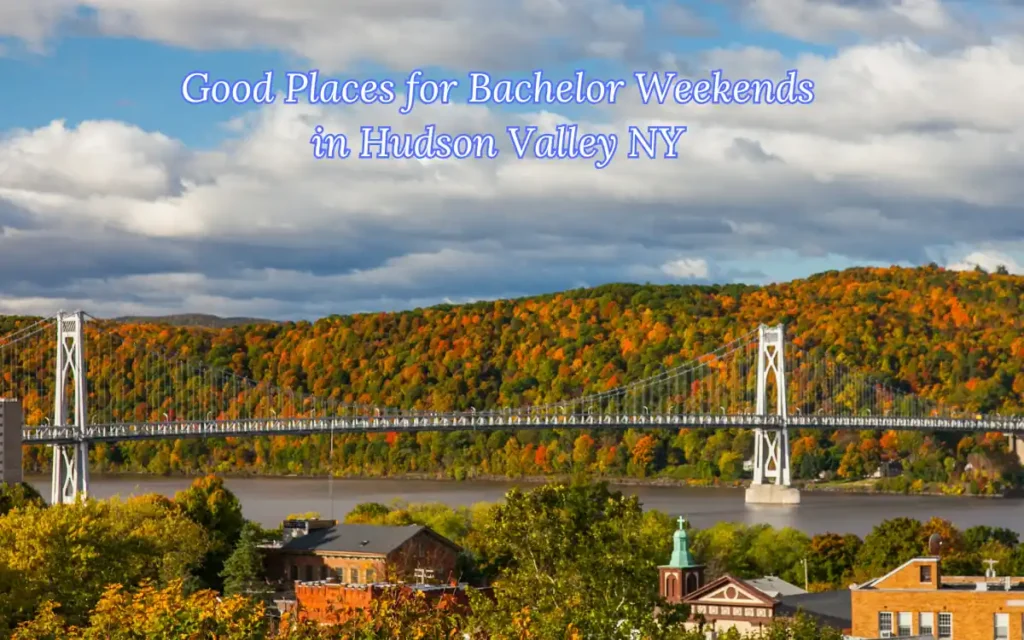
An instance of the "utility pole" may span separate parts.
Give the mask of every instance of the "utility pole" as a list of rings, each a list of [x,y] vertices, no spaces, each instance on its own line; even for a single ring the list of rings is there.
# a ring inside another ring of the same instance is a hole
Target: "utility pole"
[[[330,518],[333,522],[335,518],[335,511],[333,485],[333,461],[334,439],[334,420],[331,418],[330,427],[330,442],[328,468],[329,478],[329,490],[330,512]]]
[[[805,591],[809,591],[809,579],[808,562],[806,556],[802,561],[804,569],[805,585]]]

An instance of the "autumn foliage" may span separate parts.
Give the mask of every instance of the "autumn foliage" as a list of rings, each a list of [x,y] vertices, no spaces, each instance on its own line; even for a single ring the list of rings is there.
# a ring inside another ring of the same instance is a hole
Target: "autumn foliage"
[[[1024,403],[1024,320],[1019,312],[1024,295],[1024,277],[978,272],[951,272],[933,266],[914,269],[857,268],[772,286],[660,286],[614,285],[531,298],[322,319],[317,321],[217,329],[140,324],[117,325],[104,329],[176,353],[189,353],[254,380],[336,401],[433,410],[477,410],[552,402],[604,390],[705,354],[762,323],[786,323],[790,339],[813,359],[824,357],[856,370],[871,372],[897,387],[969,412],[1017,414]],[[699,484],[735,482],[753,445],[745,431],[591,431],[584,440],[573,430],[339,435],[331,459],[326,436],[116,443],[93,446],[94,467],[104,471],[307,473],[380,476],[412,473],[455,477],[567,474],[582,470],[605,476],[665,476]],[[1002,436],[981,434],[963,439],[946,434],[811,432],[793,434],[794,477],[856,479],[872,474],[884,463],[901,462],[907,483],[890,488],[899,491],[931,486],[947,492],[991,493],[1016,480],[1016,465]],[[48,450],[29,451],[25,464],[30,472],[47,468]],[[107,362],[89,362],[90,376],[122,375]],[[146,389],[154,412],[173,389]],[[0,318],[0,335],[27,321]]]

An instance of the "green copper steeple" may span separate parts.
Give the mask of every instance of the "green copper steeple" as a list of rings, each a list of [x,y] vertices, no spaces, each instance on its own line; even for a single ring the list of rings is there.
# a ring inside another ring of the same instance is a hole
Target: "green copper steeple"
[[[687,532],[684,527],[686,521],[680,516],[677,521],[679,526],[673,537],[674,543],[673,552],[668,567],[684,569],[698,566],[695,561],[689,549]]]

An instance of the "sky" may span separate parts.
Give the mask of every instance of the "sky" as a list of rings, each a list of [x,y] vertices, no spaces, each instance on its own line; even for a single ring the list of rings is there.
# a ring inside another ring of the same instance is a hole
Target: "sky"
[[[291,319],[528,295],[613,282],[690,283],[771,283],[859,265],[914,265],[934,262],[955,269],[1004,267],[1024,274],[1024,4],[1016,0],[707,0],[684,3],[661,0],[180,0],[169,2],[126,0],[0,0],[0,83],[6,96],[0,114],[0,313],[44,314],[81,308],[98,317],[187,313]],[[634,73],[673,73],[695,83],[717,71],[726,79],[783,81],[791,70],[814,83],[811,104],[706,104],[641,101]],[[572,78],[578,69],[594,80],[625,82],[613,104],[468,104],[470,72],[519,81],[539,71],[555,81]],[[429,124],[441,133],[493,135],[499,153],[495,158],[359,159],[361,127],[390,126],[395,133],[422,134]],[[593,159],[518,157],[506,127],[536,126],[538,137],[570,123],[584,133],[617,136],[618,149],[606,168],[596,169]],[[285,104],[289,74],[315,71],[325,80],[394,81],[396,98],[389,104]],[[191,104],[183,98],[183,80],[197,70],[216,80],[257,82],[271,71],[273,104]],[[673,158],[628,158],[630,126],[646,133],[648,126],[685,126]],[[406,80],[417,69],[429,80],[458,80],[448,104],[419,102],[405,115]],[[350,157],[317,159],[310,141],[317,127],[349,137]]]

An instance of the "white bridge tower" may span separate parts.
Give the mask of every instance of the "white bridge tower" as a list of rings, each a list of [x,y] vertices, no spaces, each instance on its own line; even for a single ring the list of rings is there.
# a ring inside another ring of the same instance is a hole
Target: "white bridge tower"
[[[775,382],[775,406],[772,412],[784,420],[777,428],[754,428],[753,482],[746,492],[746,502],[756,504],[800,504],[800,492],[791,486],[790,448],[788,430],[785,420],[787,414],[787,395],[784,347],[785,343],[785,326],[781,324],[772,327],[761,325],[759,331],[756,413],[762,416],[769,415],[769,375]]]
[[[53,426],[59,428],[65,426],[75,439],[74,443],[53,445],[51,504],[66,504],[88,495],[88,442],[84,439],[87,422],[87,389],[85,364],[84,313],[80,311],[74,313],[58,312],[57,319],[56,377],[54,392],[55,401]]]

